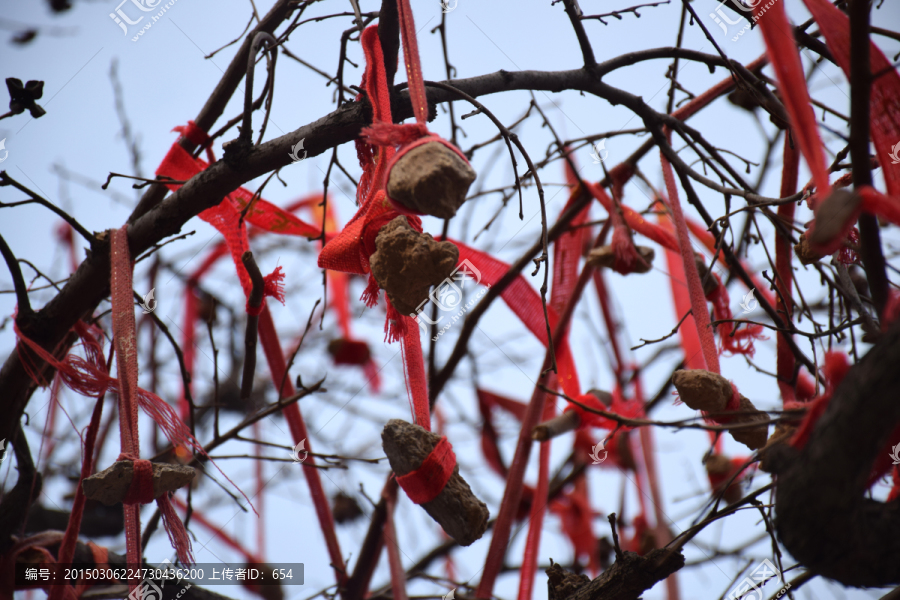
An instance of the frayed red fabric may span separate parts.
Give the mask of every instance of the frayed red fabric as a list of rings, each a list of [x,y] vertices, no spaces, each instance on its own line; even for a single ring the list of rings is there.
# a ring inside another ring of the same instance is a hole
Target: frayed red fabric
[[[735,355],[739,354],[748,356],[752,358],[755,354],[754,341],[760,339],[765,339],[762,335],[763,325],[750,324],[742,327],[732,321],[733,316],[729,306],[730,302],[729,296],[725,287],[717,274],[711,273],[717,285],[706,297],[713,305],[713,313],[716,321],[722,321],[716,326],[719,334],[720,354]]]
[[[264,277],[264,283],[263,298],[271,297],[278,301],[283,305],[285,304],[284,286],[283,282],[285,275],[282,271],[282,267],[279,266],[271,273]],[[261,301],[260,306],[254,308],[250,306],[248,297],[245,309],[248,315],[257,316],[262,312],[265,303]]]
[[[402,476],[396,476],[397,482],[415,504],[423,504],[434,500],[444,488],[452,475],[456,464],[456,458],[451,446],[446,437],[442,437],[419,467],[415,470]]]

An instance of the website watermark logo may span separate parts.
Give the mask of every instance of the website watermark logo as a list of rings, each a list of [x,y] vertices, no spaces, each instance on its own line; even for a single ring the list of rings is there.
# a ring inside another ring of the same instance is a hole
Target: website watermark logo
[[[149,17],[149,21],[144,23],[143,25],[131,39],[134,42],[138,41],[142,35],[161,19],[165,12],[174,5],[177,0],[169,0],[169,2],[163,5],[163,0],[122,0],[115,9],[109,16],[122,30],[124,35],[128,35],[129,31],[128,26],[137,25],[141,24],[145,17]],[[140,15],[136,20],[132,20],[122,7],[130,2],[141,12],[136,13],[131,9],[133,15]],[[141,14],[153,12],[158,10],[155,15]]]
[[[894,465],[900,465],[900,443],[892,447],[892,451],[889,455],[893,462],[891,463]],[[0,458],[0,463],[2,463],[2,458]]]
[[[608,158],[609,152],[605,148],[606,138],[600,140],[591,146],[592,148],[591,156],[593,160],[594,164],[599,164]]]
[[[288,154],[291,158],[293,163],[299,162],[303,160],[307,157],[307,152],[303,146],[305,141],[305,137],[296,144],[292,146],[292,151]],[[299,153],[302,149],[304,154],[300,157]]]
[[[892,147],[892,151],[888,154],[891,158],[891,164],[900,164],[900,142],[899,142]]]
[[[727,597],[727,600],[765,600],[762,589],[766,582],[779,576],[780,574],[773,564],[768,559],[764,559],[751,574],[739,583],[737,585]],[[779,598],[791,588],[791,583],[787,583],[773,598]]]
[[[142,297],[142,301],[140,304],[144,314],[148,314],[154,311],[157,305],[157,304],[154,298],[155,288],[152,288],[147,295]]]
[[[725,35],[729,35],[729,28],[734,25],[738,25],[746,19],[739,18],[733,20],[721,9],[727,2],[736,9],[745,13],[751,13],[747,18],[756,24],[763,15],[777,0],[769,0],[765,5],[759,6],[767,0],[722,0],[713,12],[709,13],[714,22],[720,27]],[[750,30],[752,25],[748,23],[730,39],[733,42],[737,41],[745,32]],[[756,14],[752,13],[756,8]]]
[[[129,593],[128,600],[162,600],[163,596],[162,590],[155,582],[150,579],[144,579]]]
[[[0,443],[0,464],[2,464],[6,458],[8,453],[8,449],[6,446],[6,439],[3,439]]]
[[[458,0],[441,0],[440,4],[442,9],[442,13],[447,13],[451,12],[456,8],[458,4]]]
[[[605,441],[601,440],[598,444],[592,446],[592,450],[590,456],[592,460],[592,464],[600,464],[605,461],[608,455],[608,451],[605,450]],[[602,457],[599,455],[602,450]]]
[[[428,297],[420,303],[415,312],[408,315],[415,320],[423,332],[427,332],[429,326],[444,322],[443,328],[431,339],[435,341],[442,335],[456,322],[482,297],[486,294],[491,284],[486,284],[484,288],[463,306],[463,293],[467,281],[472,281],[476,285],[481,283],[481,273],[468,259],[464,259],[448,277],[433,288]],[[447,314],[440,314],[433,320],[425,313],[425,306],[430,302],[435,304],[440,313],[448,313],[458,311],[444,323]]]
[[[748,314],[756,308],[758,304],[756,299],[754,295],[755,289],[754,287],[745,295],[740,303],[740,305],[744,314]]]
[[[298,463],[303,463],[308,456],[308,452],[305,447],[306,439],[305,438],[295,445],[290,454],[293,462]],[[300,455],[301,451],[303,455],[301,459]]]
[[[9,152],[5,148],[5,146],[6,138],[3,138],[0,142],[0,150],[3,150],[3,155],[1,159],[0,157],[0,163],[1,163],[7,159]],[[900,146],[900,144],[897,145]]]

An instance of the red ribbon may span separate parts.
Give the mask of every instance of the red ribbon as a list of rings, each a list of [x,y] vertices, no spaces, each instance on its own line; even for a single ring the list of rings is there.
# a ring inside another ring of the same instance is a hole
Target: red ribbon
[[[402,476],[396,477],[398,483],[412,501],[417,504],[427,503],[435,499],[444,488],[452,475],[456,464],[456,458],[451,446],[446,437],[442,437],[419,467],[415,470]]]

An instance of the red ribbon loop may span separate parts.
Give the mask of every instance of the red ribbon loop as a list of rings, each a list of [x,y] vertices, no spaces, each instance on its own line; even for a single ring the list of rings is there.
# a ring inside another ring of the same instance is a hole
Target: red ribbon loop
[[[419,467],[415,470],[402,476],[396,476],[397,482],[415,504],[422,504],[434,500],[444,488],[452,475],[456,464],[456,458],[451,445],[446,437],[442,437]]]
[[[120,455],[119,460],[131,460],[133,464],[133,476],[126,496],[123,500],[123,504],[136,505],[151,503],[155,498],[153,491],[153,483],[152,464],[149,460],[143,459],[135,459],[125,455]]]

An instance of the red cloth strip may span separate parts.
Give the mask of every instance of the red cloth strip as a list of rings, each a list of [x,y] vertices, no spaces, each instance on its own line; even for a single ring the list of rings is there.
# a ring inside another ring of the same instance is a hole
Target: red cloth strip
[[[792,264],[792,254],[793,250],[790,238],[783,236],[776,231],[775,249],[776,259],[776,282],[780,295],[777,300],[776,310],[783,315],[784,321],[790,321],[793,308],[791,304],[793,279]],[[776,364],[778,385],[782,395],[783,403],[796,401],[794,386],[789,383],[793,378],[795,358],[784,335],[778,334],[776,342],[777,359]],[[799,152],[792,145],[789,137],[785,136],[783,155],[783,166],[780,196],[785,197],[795,193],[798,182]],[[779,204],[777,215],[789,233],[794,220],[795,202]],[[783,296],[787,304],[781,301]]]
[[[132,277],[133,266],[128,245],[127,226],[111,230],[110,250],[111,254],[111,290],[113,329],[119,379],[119,409],[122,458],[134,460],[134,475],[128,495],[124,502],[127,559],[129,566],[142,564],[141,554],[139,503],[152,500],[152,467],[149,462],[138,460],[140,449],[138,424],[137,361]],[[176,517],[175,521],[163,519],[166,529],[180,560],[185,564],[193,564],[190,541],[180,520]],[[157,397],[158,405],[152,407],[157,414],[163,414],[166,410],[174,416],[170,406]],[[133,590],[141,580],[139,576],[129,580],[129,587]],[[160,506],[162,510],[167,500],[167,494]]]
[[[711,327],[705,298],[696,265],[694,255],[680,202],[672,168],[665,156],[660,152],[662,168],[676,231],[692,309],[692,314],[700,341],[703,358],[705,362],[705,368],[716,373],[720,372],[718,355]]]
[[[810,100],[800,56],[794,39],[793,28],[787,16],[784,2],[776,2],[766,9],[761,2],[754,7],[753,12],[764,38],[771,65],[776,73],[780,94],[791,120],[792,132],[812,173],[817,190],[816,200],[810,199],[810,206],[814,209],[819,200],[824,198],[830,190],[829,179],[822,143],[818,133],[816,119]]]
[[[123,500],[123,504],[147,504],[156,499],[153,493],[152,468],[152,464],[149,460],[141,459],[131,459],[133,463],[133,476],[126,496]],[[127,457],[120,456],[118,460],[126,460]]]
[[[431,431],[431,416],[421,343],[419,329],[413,319],[407,316],[400,317],[406,322],[405,330],[401,342],[403,353],[403,361],[407,384],[407,391],[413,410],[416,423],[427,430]]]
[[[870,73],[879,76],[871,81],[870,98],[870,129],[877,156],[882,169],[889,196],[900,197],[900,170],[891,158],[892,146],[900,141],[900,107],[897,102],[900,97],[900,75],[874,42],[870,42]],[[850,28],[849,17],[826,0],[803,0],[806,6],[819,26],[828,47],[837,62],[849,80],[851,67],[850,56]]]
[[[451,446],[446,437],[442,437],[422,463],[417,469],[402,476],[396,477],[398,483],[414,503],[421,504],[434,500],[444,488],[452,475],[456,464],[456,458]]]

